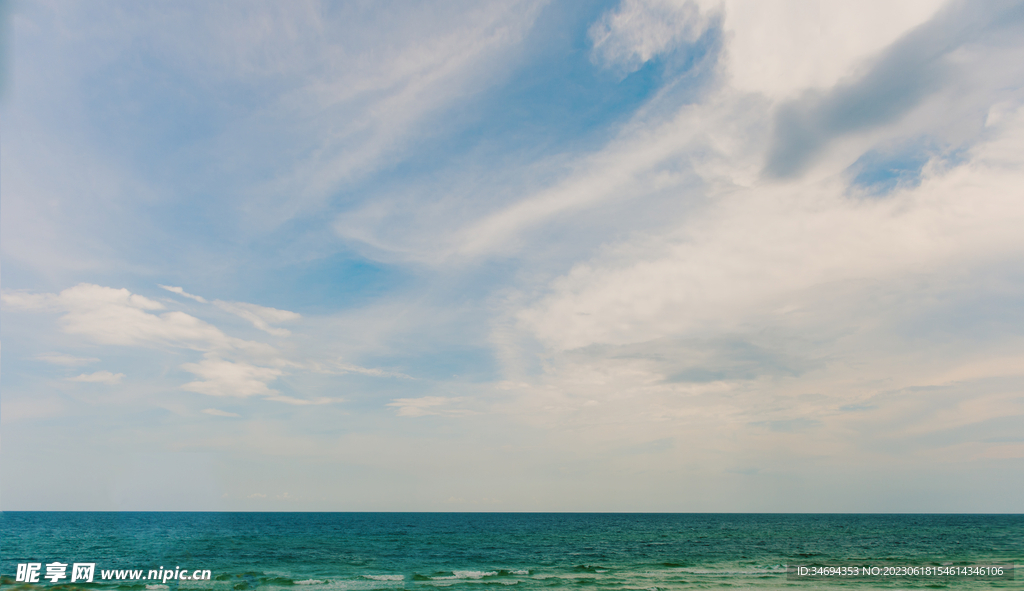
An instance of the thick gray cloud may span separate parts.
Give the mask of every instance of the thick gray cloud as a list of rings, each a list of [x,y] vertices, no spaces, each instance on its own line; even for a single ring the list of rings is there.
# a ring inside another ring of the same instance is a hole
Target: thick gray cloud
[[[931,20],[910,32],[884,52],[866,73],[853,81],[838,85],[828,92],[812,92],[780,106],[776,114],[774,135],[767,159],[766,172],[774,177],[788,177],[801,172],[830,141],[847,134],[868,130],[897,120],[957,78],[958,68],[952,54],[967,45],[998,35],[1001,30],[1024,26],[1024,6],[1020,2],[958,3],[950,5]]]

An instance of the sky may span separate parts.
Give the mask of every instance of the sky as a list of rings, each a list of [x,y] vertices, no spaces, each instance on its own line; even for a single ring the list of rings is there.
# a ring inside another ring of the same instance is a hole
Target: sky
[[[12,0],[4,8],[0,89],[0,362],[0,510],[858,512],[1024,512],[1024,119],[1024,2],[716,0],[337,2]]]

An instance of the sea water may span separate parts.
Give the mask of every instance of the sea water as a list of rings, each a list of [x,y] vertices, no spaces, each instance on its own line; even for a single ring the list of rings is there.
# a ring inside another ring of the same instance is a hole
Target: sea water
[[[5,512],[0,515],[2,585],[6,589],[60,588],[147,590],[252,590],[331,591],[355,589],[593,589],[874,589],[1024,589],[1024,570],[1011,566],[1024,564],[1024,515],[707,514],[425,513]],[[833,576],[794,577],[795,566],[847,568]],[[75,563],[95,565],[92,583],[69,580]],[[17,581],[17,568],[40,564],[38,582]],[[1002,576],[981,576],[966,567],[1001,565]],[[48,565],[68,565],[63,578],[46,579]],[[879,567],[873,576],[848,576],[856,569]]]

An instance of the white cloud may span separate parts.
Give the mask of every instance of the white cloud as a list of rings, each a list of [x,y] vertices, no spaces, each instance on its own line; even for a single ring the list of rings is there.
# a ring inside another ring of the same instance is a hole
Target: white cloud
[[[510,391],[500,410],[530,424],[570,434],[552,437],[550,447],[572,457],[601,458],[606,471],[639,470],[672,461],[712,480],[727,472],[773,475],[802,473],[797,466],[822,465],[841,457],[860,474],[874,461],[886,471],[913,461],[960,462],[1019,455],[1019,449],[997,439],[1013,436],[1012,417],[1024,416],[1019,396],[1021,339],[1016,301],[1022,287],[1012,262],[1024,258],[1024,202],[1019,197],[1024,178],[1024,109],[999,109],[998,123],[952,163],[938,156],[922,168],[920,184],[901,186],[886,196],[866,197],[851,189],[844,158],[825,159],[807,176],[782,181],[745,176],[753,156],[722,150],[702,167],[711,201],[664,232],[632,235],[606,248],[553,281],[537,299],[509,299],[519,331],[540,344],[540,374],[506,365],[508,379],[531,385]],[[618,464],[616,454],[662,438],[674,442],[670,448]],[[522,341],[499,333],[494,346],[529,348]],[[875,485],[843,480],[864,490]],[[864,139],[844,139],[847,149]],[[713,489],[729,490],[723,481]],[[730,182],[734,174],[747,182]]]
[[[183,389],[208,395],[245,398],[254,395],[271,396],[278,392],[269,388],[267,383],[277,379],[283,373],[279,369],[255,366],[244,362],[235,362],[217,358],[208,358],[196,363],[182,364],[182,369],[199,376],[202,380],[190,382],[181,386]]]
[[[203,265],[191,256],[209,243],[197,234],[178,237],[194,244],[196,250],[159,243],[168,224],[139,209],[142,203],[187,204],[163,182],[150,182],[145,171],[133,168],[116,147],[99,147],[90,100],[96,87],[115,88],[98,82],[114,71],[128,93],[151,72],[125,56],[153,55],[155,71],[165,68],[181,76],[180,83],[197,91],[194,115],[218,121],[201,134],[187,138],[188,152],[211,167],[187,165],[180,176],[197,175],[224,202],[225,212],[246,219],[231,231],[251,234],[324,209],[339,187],[386,167],[432,131],[436,115],[457,106],[505,78],[544,0],[513,2],[446,1],[407,6],[397,12],[385,6],[301,1],[280,5],[270,2],[198,5],[189,10],[155,4],[138,4],[104,17],[75,4],[27,6],[19,15],[15,37],[35,49],[16,53],[20,80],[11,117],[4,126],[4,150],[4,255],[37,268],[114,273],[148,266],[146,244],[168,249],[173,266]],[[31,93],[41,87],[48,96],[61,96],[60,118],[50,111],[54,104],[36,100]],[[130,96],[114,89],[101,100],[115,111]],[[234,105],[228,118],[215,106],[220,100]],[[137,141],[152,141],[139,125]]]
[[[24,291],[15,291],[5,290],[0,295],[0,301],[11,308],[27,310],[45,310],[51,308],[54,304],[54,294],[35,294]]]
[[[673,49],[684,43],[692,43],[703,33],[708,24],[708,15],[702,12],[696,2],[685,0],[623,0],[616,10],[607,12],[589,31],[595,60],[632,72],[657,55]]]
[[[6,395],[0,401],[0,421],[4,424],[11,424],[30,419],[58,416],[66,410],[66,405],[57,399],[40,397],[13,399],[10,395]]]
[[[742,136],[764,128],[757,116],[767,105],[750,103],[727,94],[718,96],[708,104],[683,107],[667,121],[652,126],[638,120],[597,153],[579,156],[566,176],[536,191],[528,191],[513,200],[480,210],[477,203],[464,205],[477,215],[450,215],[437,217],[428,225],[416,221],[435,214],[429,206],[422,215],[408,216],[390,212],[379,213],[377,204],[367,205],[367,212],[341,215],[334,228],[346,238],[362,240],[398,259],[433,265],[451,264],[495,256],[535,256],[548,262],[562,253],[538,246],[551,244],[553,236],[592,247],[602,242],[608,233],[619,233],[627,229],[643,229],[645,225],[671,222],[670,215],[647,220],[651,207],[685,207],[689,199],[657,199],[674,191],[698,191],[700,179],[691,169],[675,171],[683,157],[700,173],[727,160],[710,156],[728,150],[730,183],[749,182],[759,174],[759,143]],[[589,214],[588,223],[580,223],[579,216]],[[571,257],[579,252],[563,248]]]
[[[158,286],[166,290],[180,295],[187,298],[192,299],[201,303],[207,303],[206,299],[200,296],[195,295],[185,292],[182,287],[167,286],[160,284]]]
[[[553,256],[576,257],[603,243],[605,236],[630,232],[657,233],[691,213],[689,209],[718,198],[736,185],[749,187],[758,182],[772,137],[777,102],[853,80],[876,64],[879,53],[939,12],[938,2],[909,3],[895,7],[871,4],[852,27],[870,27],[875,32],[847,47],[830,48],[831,37],[823,37],[820,51],[807,51],[800,43],[772,45],[775,39],[790,35],[787,26],[763,25],[760,4],[721,5],[713,2],[703,4],[701,15],[724,10],[726,56],[718,66],[732,69],[734,46],[749,44],[746,50],[786,71],[763,79],[710,87],[702,100],[679,107],[672,96],[658,96],[622,128],[621,132],[596,153],[581,153],[558,162],[565,174],[554,175],[540,164],[523,172],[523,176],[552,179],[541,185],[492,187],[487,191],[505,198],[484,201],[452,195],[442,200],[378,200],[347,211],[336,219],[335,230],[345,239],[362,243],[380,258],[438,265],[460,264],[468,258],[499,256],[530,257],[547,263]],[[827,144],[814,152],[831,163],[816,174],[834,175],[877,143],[924,138],[952,146],[969,144],[978,138],[977,111],[1000,94],[1007,94],[1005,81],[1018,73],[1005,42],[992,37],[957,59],[966,60],[935,95],[924,94],[921,103],[911,103],[901,120],[866,130],[854,129],[846,134],[849,141]],[[930,24],[931,45],[952,48],[982,41],[953,31],[958,13]],[[794,28],[813,32],[818,26],[817,7],[794,2],[786,11],[800,13]],[[836,3],[821,3],[826,29],[844,28],[845,11],[859,11],[859,4],[836,8]],[[618,11],[647,10],[647,3],[626,2],[599,22],[607,25]],[[802,66],[794,61],[839,60],[834,64],[808,66],[813,73],[798,73]],[[656,3],[650,6],[688,6],[680,14],[693,9],[689,3]],[[867,105],[882,102],[879,97],[866,96]],[[640,28],[648,19],[644,17],[633,23]]]
[[[273,395],[266,398],[268,400],[299,406],[318,405],[341,402],[341,399],[335,399],[324,397],[317,398],[312,400],[302,399],[281,395]]]
[[[234,413],[213,408],[208,408],[201,411],[205,414],[208,414],[213,416],[226,417],[239,417],[238,413]]]
[[[971,163],[948,170],[941,167],[927,168],[920,187],[902,191],[885,199],[863,200],[849,197],[845,177],[777,184],[765,183],[731,192],[729,198],[690,220],[677,235],[622,245],[601,258],[579,265],[552,285],[552,293],[520,315],[522,322],[543,342],[556,349],[572,349],[598,343],[625,344],[678,334],[699,335],[735,330],[743,324],[767,322],[775,310],[807,298],[814,289],[849,281],[894,281],[908,273],[959,273],[964,265],[979,265],[1024,251],[1018,228],[1024,223],[1024,203],[1018,197],[1024,178],[1019,162],[1002,159],[1018,147],[1024,132],[1023,110],[997,140],[977,146],[970,154]]]
[[[851,85],[886,47],[935,11],[936,3],[667,2],[626,0],[591,27],[596,63],[627,70],[682,49],[721,15],[724,76],[684,99],[665,90],[639,111],[603,149],[590,144],[518,169],[498,154],[505,172],[453,166],[455,192],[426,180],[408,196],[363,200],[343,187],[406,154],[419,163],[417,135],[439,110],[450,108],[510,70],[499,63],[529,27],[531,6],[509,5],[465,15],[447,5],[428,23],[402,13],[382,33],[340,4],[333,16],[316,4],[254,4],[241,13],[230,5],[211,5],[212,14],[185,10],[144,52],[180,75],[258,90],[209,129],[219,137],[174,151],[215,162],[211,170],[237,176],[200,194],[232,195],[250,216],[271,226],[329,203],[345,250],[360,241],[400,261],[410,283],[329,316],[302,321],[302,338],[274,342],[300,365],[279,359],[275,348],[226,336],[220,327],[125,290],[84,285],[53,294],[2,292],[5,310],[52,312],[66,332],[101,344],[164,349],[163,368],[178,367],[196,376],[183,389],[246,404],[255,415],[207,434],[152,428],[152,440],[195,449],[245,451],[260,462],[308,457],[367,468],[358,492],[373,503],[414,503],[387,486],[399,472],[441,487],[448,473],[474,471],[473,490],[429,490],[438,498],[494,498],[490,486],[515,500],[557,489],[566,503],[538,508],[701,510],[877,510],[891,505],[825,500],[899,488],[911,499],[909,465],[948,474],[942,462],[1021,457],[1019,440],[1008,441],[1022,415],[1018,263],[1022,258],[1020,75],[1018,54],[985,45],[1000,35],[985,35],[942,58],[952,73],[939,90],[875,126],[836,133],[792,179],[762,177],[777,106]],[[91,186],[87,198],[72,190],[30,191],[40,181],[26,172],[5,187],[5,253],[40,274],[68,268],[77,276],[96,269],[62,256],[90,243],[139,257],[114,269],[137,277],[159,277],[160,249],[131,251],[110,242],[112,223],[95,195],[119,192],[148,205],[155,198],[132,187]],[[491,328],[498,366],[473,383],[390,382],[387,408],[403,420],[353,421],[339,436],[335,399],[313,396],[373,378],[439,375],[481,354],[480,342]],[[175,235],[175,243],[205,259],[194,272],[211,274],[230,265],[245,284],[245,244],[284,244],[296,258],[333,252],[336,236],[291,239],[319,222],[293,224],[267,240],[225,234],[265,230],[228,214],[213,237]],[[934,147],[920,177],[889,194],[866,196],[850,183],[849,166],[867,151],[919,140]],[[220,300],[214,304],[271,335],[287,336],[280,324],[301,319],[290,311]],[[103,219],[68,238],[55,221],[73,196]],[[95,43],[105,35],[66,26],[111,55],[139,55],[134,43]],[[465,416],[475,411],[474,421],[446,421],[444,437],[406,418]],[[192,395],[151,399],[188,420]],[[260,419],[266,400],[292,405],[282,418]],[[20,228],[12,250],[9,229],[30,210],[40,226]],[[74,367],[85,360],[55,353],[36,358]],[[329,492],[335,483],[315,470],[306,476]],[[281,270],[279,258],[259,267],[263,280]],[[22,209],[10,209],[12,188],[25,189]],[[26,416],[58,414],[58,407],[25,408]],[[39,170],[7,158],[4,171]],[[264,485],[234,485],[235,500]],[[10,146],[42,136],[24,128]],[[162,13],[159,5],[140,5],[146,19]],[[210,407],[200,412],[221,418],[239,415]],[[234,211],[219,200],[205,213]],[[484,103],[465,110],[469,118],[487,110]],[[205,303],[179,287],[160,288]],[[73,83],[53,97],[79,95]],[[108,31],[139,30],[118,21]],[[311,374],[284,380],[293,367]],[[207,184],[200,169],[189,187]],[[35,161],[48,163],[45,141]],[[828,465],[848,471],[837,480]],[[494,183],[465,182],[475,174]]]
[[[278,15],[275,9],[257,11],[265,20],[254,30],[246,25],[231,29],[227,35],[241,37],[228,52],[216,51],[216,55],[237,55],[246,66],[225,68],[226,74],[249,70],[258,76],[277,76],[287,72],[290,84],[277,97],[272,120],[266,123],[266,111],[254,115],[263,130],[278,135],[278,128],[291,128],[288,164],[266,161],[274,177],[252,189],[250,198],[262,206],[245,208],[258,225],[275,226],[284,220],[320,209],[332,191],[371,172],[421,134],[429,116],[494,83],[501,70],[492,65],[510,58],[532,25],[541,3],[531,0],[523,2],[438,3],[427,7],[408,7],[401,16],[385,10],[387,27],[368,38],[364,30],[351,27],[353,7],[336,7],[331,11],[315,8]],[[273,66],[267,67],[267,54],[275,56]],[[238,150],[252,150],[243,143]],[[255,161],[266,157],[253,154]]]
[[[244,362],[227,360],[216,357],[208,357],[200,362],[184,364],[180,367],[202,379],[181,385],[181,389],[213,396],[244,398],[259,396],[267,400],[300,406],[334,403],[342,400],[323,397],[312,399],[303,399],[285,395],[267,385],[283,375],[282,369],[258,366]]]
[[[101,361],[97,358],[88,358],[62,354],[47,354],[38,356],[35,358],[55,365],[74,366],[86,365]]]
[[[544,225],[610,202],[623,203],[657,191],[658,176],[651,173],[668,159],[674,159],[697,139],[705,139],[705,127],[695,123],[719,119],[724,114],[716,109],[694,108],[681,110],[674,120],[654,130],[631,128],[598,154],[581,159],[572,175],[551,187],[526,196],[514,203],[478,220],[474,220],[452,233],[457,242],[445,255],[453,253],[467,257],[490,256],[500,252],[506,254],[530,247],[531,243],[523,239],[523,235]],[[430,252],[431,248],[424,244],[423,252]],[[673,185],[681,180],[672,180]]]
[[[352,373],[377,377],[389,377],[407,379],[413,379],[404,373],[377,368],[369,368],[349,363],[335,362],[325,364],[315,363],[313,367],[320,372],[341,375]]]
[[[72,381],[92,383],[101,383],[111,385],[119,384],[126,374],[120,373],[114,374],[108,371],[104,370],[88,374],[84,374],[71,378],[67,378],[68,381]]]
[[[193,316],[177,311],[170,311],[159,314],[149,313],[165,309],[163,304],[125,290],[83,283],[56,294],[32,294],[24,292],[2,292],[3,302],[10,307],[31,310],[48,310],[65,312],[60,321],[65,332],[89,337],[98,343],[118,345],[146,345],[151,346],[168,345],[203,351],[222,350],[237,350],[260,354],[274,354],[274,349],[265,344],[229,337],[215,327]]]
[[[56,294],[35,294],[24,292],[2,292],[5,306],[24,310],[64,312],[59,321],[66,333],[89,336],[98,343],[116,345],[172,346],[206,352],[206,358],[198,362],[182,364],[181,368],[201,378],[182,385],[183,389],[208,395],[244,398],[255,396],[295,405],[324,404],[339,401],[335,399],[321,398],[309,400],[283,395],[267,385],[284,374],[282,368],[301,366],[277,356],[275,349],[262,343],[229,337],[216,327],[183,312],[171,311],[155,314],[151,312],[165,310],[163,304],[128,291],[88,284],[80,284]],[[247,303],[214,301],[214,305],[245,318],[263,330],[282,337],[288,332],[270,327],[270,323],[293,321],[301,317],[296,313]],[[103,371],[74,377],[71,381],[117,383],[124,375]],[[76,365],[99,360],[60,355],[45,355],[38,358],[54,363]],[[373,375],[375,371],[351,366],[343,371],[361,371]]]
[[[926,21],[938,12],[947,0],[910,0],[895,3],[882,0],[872,0],[854,3],[807,0],[763,0],[756,2],[737,0],[701,0],[704,10],[724,8],[724,33],[727,39],[726,66],[731,85],[741,91],[762,93],[773,99],[792,97],[805,90],[831,87],[844,77],[853,74],[862,61],[878,52],[914,27]]]
[[[365,368],[360,366],[349,364],[337,364],[338,369],[343,373],[356,373],[373,376],[382,377],[394,375],[384,370],[377,368]]]
[[[737,0],[623,0],[618,7],[607,12],[590,30],[595,60],[631,72],[653,58],[696,40],[715,16],[722,15],[725,40],[724,68],[731,86],[741,91],[761,93],[773,99],[792,97],[805,90],[827,88],[855,72],[862,62],[933,16],[946,4],[947,0],[910,0],[898,3],[875,0],[855,4],[814,0],[767,0],[756,2]]]
[[[454,404],[460,402],[462,398],[457,398],[434,396],[427,396],[416,398],[406,398],[396,399],[386,405],[396,408],[399,416],[415,417],[432,415],[461,416],[475,413],[471,410],[447,408]]]
[[[302,317],[298,314],[290,311],[277,309],[244,302],[228,302],[217,300],[213,304],[228,312],[236,315],[252,323],[254,327],[275,336],[284,337],[289,336],[290,332],[285,329],[271,327],[270,324],[295,321]]]

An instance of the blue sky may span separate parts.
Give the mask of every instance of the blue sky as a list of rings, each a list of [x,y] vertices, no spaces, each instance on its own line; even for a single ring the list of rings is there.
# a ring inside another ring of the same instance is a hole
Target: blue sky
[[[0,146],[0,254],[2,258],[2,429],[0,507],[5,510],[268,510],[1020,512],[1024,475],[1024,46],[1024,3],[622,0],[618,2],[12,2],[6,12]]]

